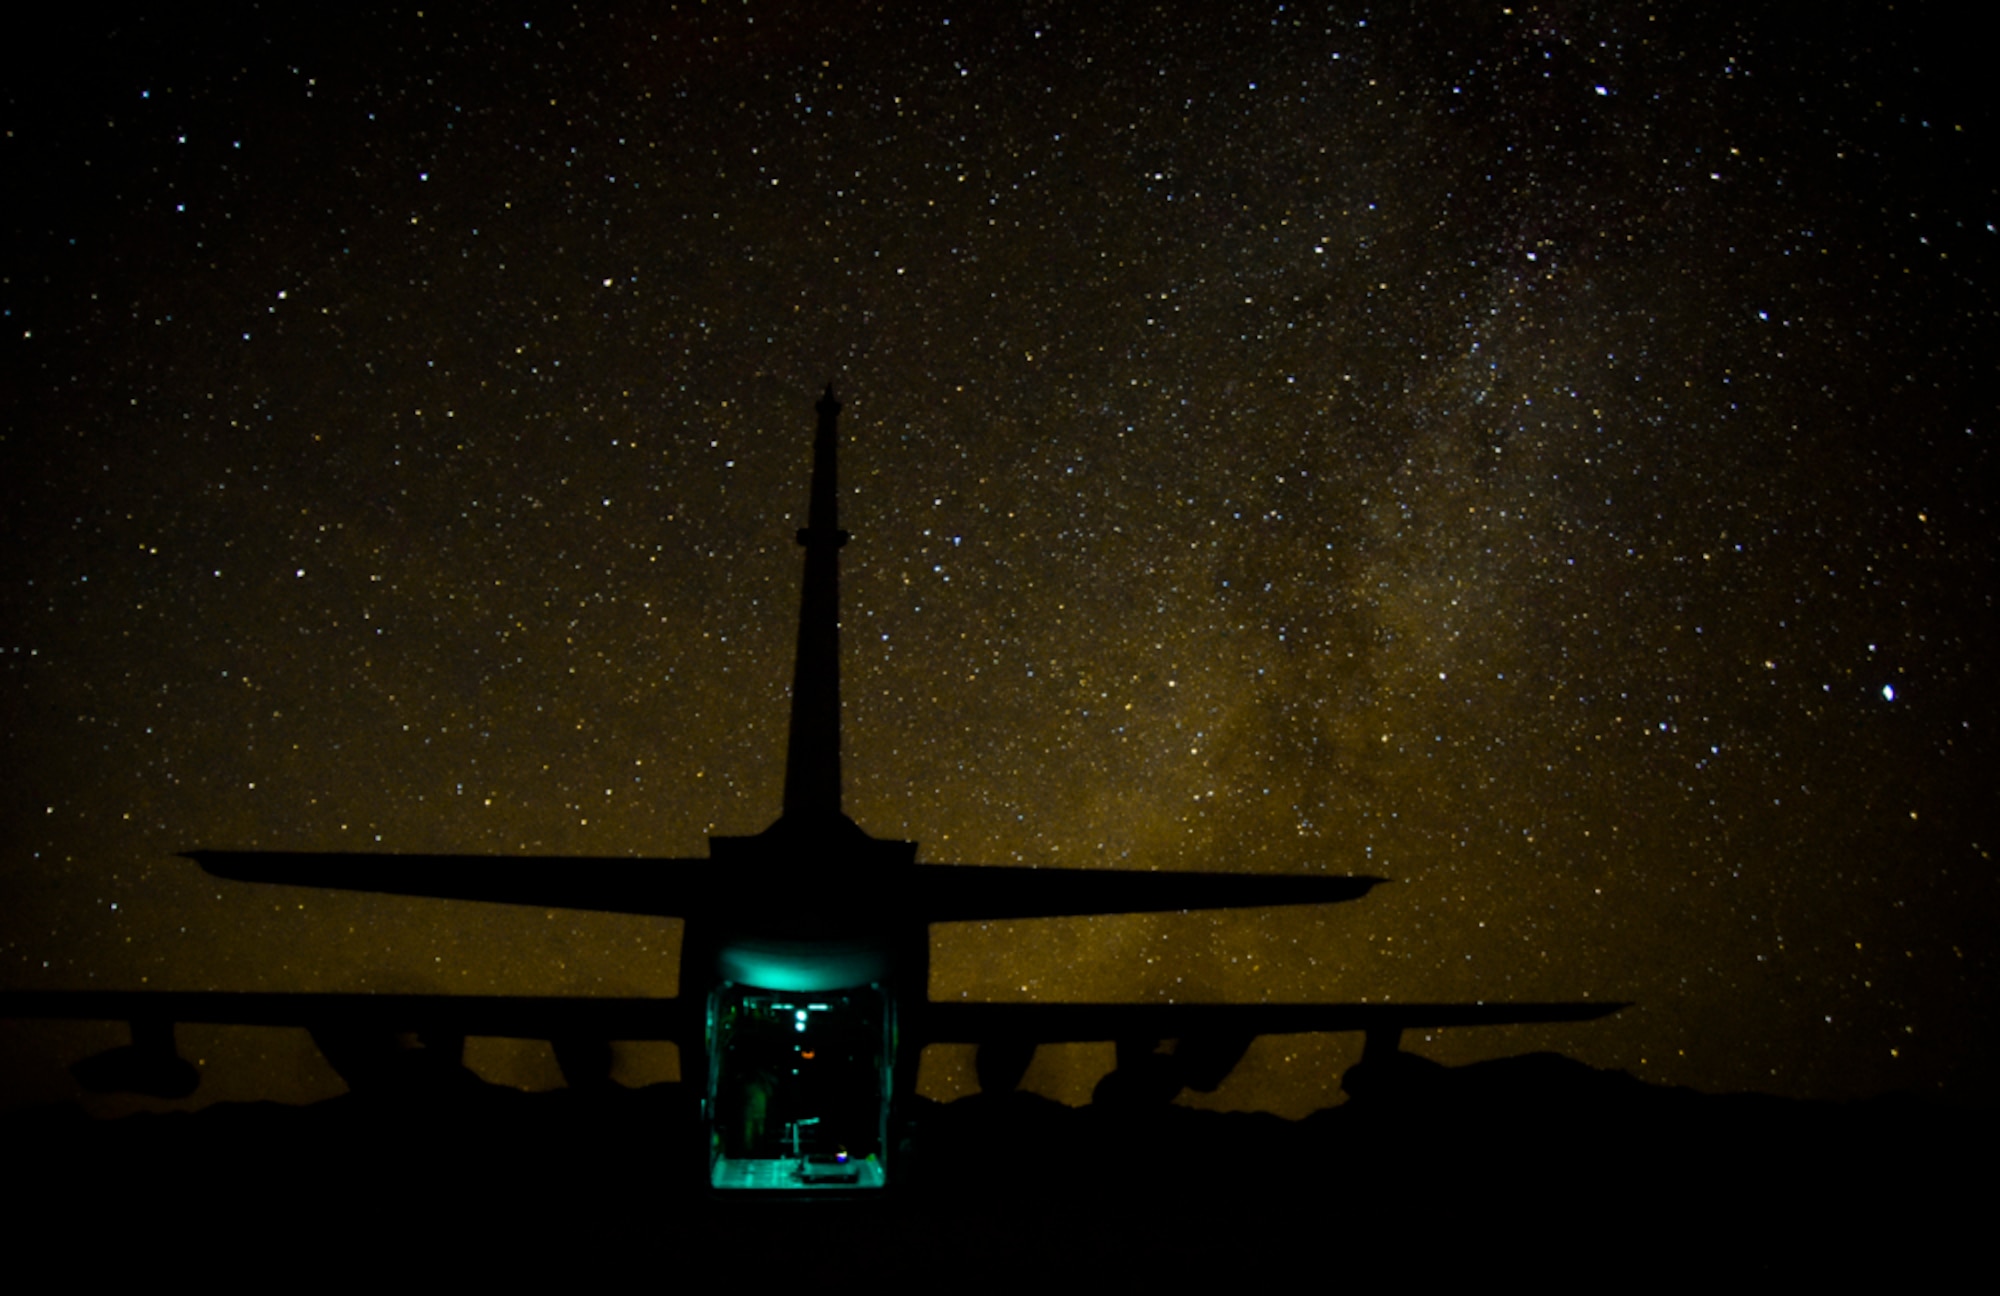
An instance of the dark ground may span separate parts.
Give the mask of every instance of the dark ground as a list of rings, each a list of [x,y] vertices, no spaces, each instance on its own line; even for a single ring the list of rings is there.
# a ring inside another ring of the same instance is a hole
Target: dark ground
[[[1898,1095],[1845,1106],[1661,1088],[1544,1053],[1449,1070],[1415,1060],[1397,1077],[1348,1075],[1350,1102],[1299,1121],[1165,1106],[1067,1108],[1025,1093],[922,1106],[893,1189],[865,1200],[715,1200],[698,1187],[699,1146],[680,1086],[526,1094],[465,1079],[421,1096],[346,1096],[305,1108],[253,1103],[97,1122],[66,1106],[14,1114],[4,1126],[14,1189],[31,1203],[13,1218],[16,1255],[85,1255],[95,1270],[234,1272],[544,1273],[559,1281],[609,1277],[636,1264],[650,1281],[826,1283],[869,1271],[973,1282],[1084,1269],[1122,1278],[1265,1273],[1314,1281],[1563,1278],[1633,1283],[1663,1276],[1946,1278],[1983,1258],[1993,1218],[1993,1120]]]

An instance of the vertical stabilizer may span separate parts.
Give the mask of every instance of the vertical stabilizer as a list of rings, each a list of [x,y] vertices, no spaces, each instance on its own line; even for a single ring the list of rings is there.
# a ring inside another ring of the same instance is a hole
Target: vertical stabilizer
[[[830,382],[817,404],[818,424],[814,441],[808,523],[797,532],[797,541],[805,550],[804,576],[798,632],[782,816],[796,823],[842,816],[842,787],[839,683],[839,597],[838,552],[850,536],[838,527],[836,470],[838,402]]]

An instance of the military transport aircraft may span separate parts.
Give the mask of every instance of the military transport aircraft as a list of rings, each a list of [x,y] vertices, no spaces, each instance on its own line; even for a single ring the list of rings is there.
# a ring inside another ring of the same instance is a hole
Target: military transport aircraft
[[[0,1016],[130,1021],[134,1043],[79,1062],[72,1072],[85,1089],[186,1096],[199,1077],[173,1047],[175,1022],[305,1026],[350,1085],[386,1074],[390,1064],[365,1042],[408,1031],[438,1042],[479,1035],[550,1040],[569,1084],[606,1081],[612,1041],[669,1039],[679,1045],[683,1080],[701,1086],[709,1185],[716,1189],[868,1189],[888,1184],[897,1154],[896,1114],[914,1093],[920,1052],[927,1043],[977,1043],[982,1084],[1015,1085],[1041,1042],[1177,1040],[1176,1057],[1205,1058],[1212,1088],[1260,1033],[1365,1031],[1367,1057],[1394,1051],[1404,1029],[1598,1019],[1623,1005],[1604,1003],[1207,1004],[935,1003],[928,1000],[931,923],[1332,903],[1362,898],[1380,879],[1365,876],[1261,875],[920,864],[915,842],[873,838],[842,811],[837,558],[849,535],[837,525],[837,401],[830,384],[819,402],[807,523],[796,535],[805,555],[782,813],[757,835],[712,837],[707,859],[429,855],[198,850],[188,856],[213,876],[241,881],[683,918],[678,998],[100,991],[0,993]]]

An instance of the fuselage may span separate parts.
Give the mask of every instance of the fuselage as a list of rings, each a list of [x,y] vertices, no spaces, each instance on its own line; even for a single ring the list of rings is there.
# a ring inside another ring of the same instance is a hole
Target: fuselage
[[[745,888],[715,921],[689,921],[682,940],[682,1003],[692,1007],[702,986],[699,1067],[684,1052],[683,1079],[701,1077],[710,1187],[720,1190],[877,1188],[888,1184],[898,1098],[914,1091],[920,1036],[899,1029],[928,997],[929,928],[922,915],[901,913],[915,859],[915,843],[874,839],[837,811],[822,806],[790,810],[761,835],[711,838],[711,858]]]

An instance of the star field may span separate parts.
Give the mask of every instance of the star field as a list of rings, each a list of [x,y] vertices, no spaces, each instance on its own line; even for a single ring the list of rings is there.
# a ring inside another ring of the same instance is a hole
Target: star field
[[[1375,873],[1395,883],[1340,908],[940,928],[933,994],[1006,999],[1623,999],[1637,1006],[1593,1025],[1443,1033],[1411,1047],[1448,1061],[1544,1047],[1664,1082],[1841,1098],[1907,1087],[1990,1101],[1995,1077],[1992,699],[1996,191],[1991,118],[1953,33],[1888,12],[1737,15],[1732,6],[1241,5],[1215,16],[1112,3],[972,17],[949,5],[743,5],[593,12],[142,18],[11,55],[6,97],[4,669],[10,768],[0,875],[0,982],[8,986],[671,992],[679,933],[670,923],[219,884],[172,854],[192,847],[702,855],[706,834],[756,832],[777,813],[813,398],[830,377],[841,394],[846,809],[876,836],[914,838],[931,861]],[[1263,1041],[1218,1101],[1295,1112],[1328,1102],[1354,1040]],[[323,1093],[301,1037],[216,1033],[208,1095]],[[83,1049],[8,1025],[10,1093],[45,1090]],[[1109,1056],[1052,1049],[1029,1082],[1078,1100]],[[493,1053],[495,1076],[553,1075],[552,1066]],[[962,1082],[963,1059],[937,1058],[936,1093]]]

